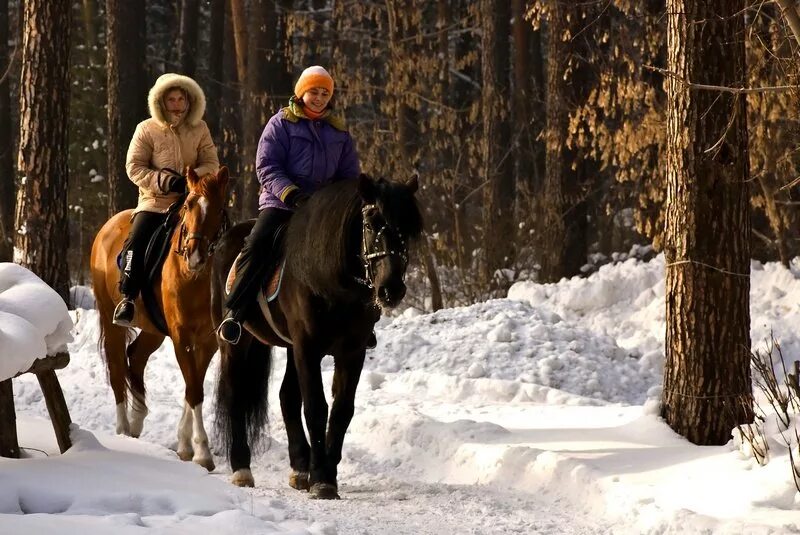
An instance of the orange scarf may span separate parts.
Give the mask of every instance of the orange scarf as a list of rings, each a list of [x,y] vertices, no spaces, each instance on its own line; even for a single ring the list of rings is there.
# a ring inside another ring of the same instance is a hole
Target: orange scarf
[[[325,114],[327,110],[324,110],[320,112],[315,112],[307,106],[302,108],[303,114],[307,117],[312,120],[316,120],[320,118]]]

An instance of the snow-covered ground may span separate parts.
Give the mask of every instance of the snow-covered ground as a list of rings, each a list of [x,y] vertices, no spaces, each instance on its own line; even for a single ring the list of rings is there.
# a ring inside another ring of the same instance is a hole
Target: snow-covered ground
[[[491,533],[800,533],[800,497],[794,485],[787,450],[778,431],[769,432],[770,458],[765,467],[731,443],[720,447],[695,447],[671,431],[658,416],[664,334],[664,262],[661,256],[647,264],[634,260],[604,267],[589,277],[548,285],[521,283],[512,288],[508,298],[424,315],[411,311],[379,323],[377,348],[369,352],[356,399],[356,412],[346,438],[339,476],[341,501],[315,501],[288,487],[287,443],[276,397],[286,355],[279,350],[271,383],[270,448],[253,456],[256,489],[241,490],[228,484],[229,470],[220,456],[214,474],[176,459],[176,426],[182,410],[183,384],[171,349],[166,344],[152,356],[146,374],[150,411],[141,440],[113,436],[115,415],[113,399],[97,349],[96,313],[90,309],[73,312],[72,363],[58,374],[73,418],[75,448],[59,456],[36,378],[24,376],[14,380],[21,443],[30,459],[0,461],[0,533],[139,533],[147,530],[180,534],[204,528],[208,533],[434,534]],[[800,275],[775,264],[752,264],[752,333],[754,347],[762,347],[772,330],[788,360],[800,359]],[[212,428],[215,359],[206,381],[206,424]],[[332,363],[326,359],[324,378],[331,381]]]

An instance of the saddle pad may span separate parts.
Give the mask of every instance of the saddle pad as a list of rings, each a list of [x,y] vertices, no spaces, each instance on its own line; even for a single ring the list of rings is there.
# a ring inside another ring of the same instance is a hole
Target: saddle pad
[[[281,285],[285,264],[284,260],[280,265],[271,275],[266,278],[261,286],[260,291],[269,303],[277,298]],[[226,295],[231,293],[237,274],[237,263],[242,253],[239,253],[232,265],[227,276],[225,286],[225,291]]]

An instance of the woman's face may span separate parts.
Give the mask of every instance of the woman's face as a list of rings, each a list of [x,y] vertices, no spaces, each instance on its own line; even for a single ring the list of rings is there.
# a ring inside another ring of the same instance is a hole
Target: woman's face
[[[302,98],[304,105],[309,107],[313,112],[322,112],[327,107],[332,95],[327,89],[321,88],[312,88],[305,92]]]
[[[167,113],[171,119],[176,120],[181,119],[187,110],[188,104],[185,94],[181,89],[171,89],[164,97],[164,105]]]

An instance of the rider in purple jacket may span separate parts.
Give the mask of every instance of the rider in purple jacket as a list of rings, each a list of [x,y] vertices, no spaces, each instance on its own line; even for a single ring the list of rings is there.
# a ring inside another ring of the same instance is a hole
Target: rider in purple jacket
[[[223,340],[236,345],[241,335],[241,321],[253,299],[259,283],[278,261],[273,252],[279,249],[278,229],[287,223],[293,211],[308,199],[315,191],[335,181],[359,176],[360,168],[355,146],[342,118],[334,115],[329,104],[333,94],[334,82],[329,73],[319,65],[304,70],[295,86],[295,95],[291,98],[288,106],[283,108],[268,121],[259,141],[256,158],[256,171],[261,187],[259,202],[260,213],[237,261],[236,281],[225,303],[229,311],[227,317],[219,326],[218,333]]]

